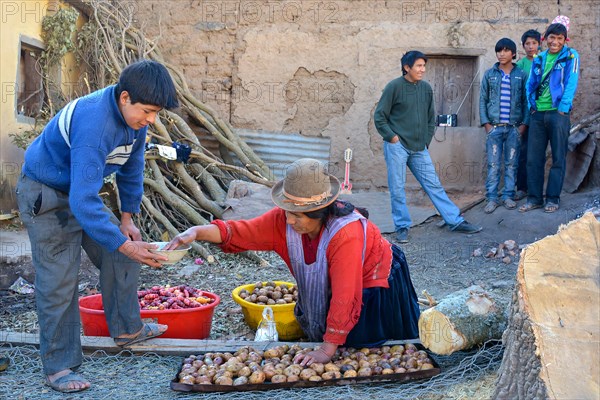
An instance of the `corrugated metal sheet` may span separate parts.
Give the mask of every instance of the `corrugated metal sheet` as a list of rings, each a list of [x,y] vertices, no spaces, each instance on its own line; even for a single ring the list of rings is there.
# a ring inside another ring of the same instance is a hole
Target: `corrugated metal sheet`
[[[300,158],[314,158],[326,164],[330,162],[330,152],[331,142],[330,138],[325,137],[305,136],[297,134],[287,134],[278,132],[260,131],[241,129],[235,131],[273,171],[277,179],[282,178],[286,166]],[[218,143],[214,136],[200,138],[202,144],[208,150],[219,156]],[[239,161],[231,154],[236,162]]]

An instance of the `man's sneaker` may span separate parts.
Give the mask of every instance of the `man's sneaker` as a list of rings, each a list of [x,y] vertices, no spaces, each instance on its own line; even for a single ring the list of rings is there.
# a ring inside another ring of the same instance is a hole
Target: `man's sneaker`
[[[400,228],[396,233],[396,241],[400,243],[408,243],[408,229],[406,228]]]
[[[482,229],[482,227],[476,226],[471,224],[466,221],[464,221],[453,228],[449,229],[454,232],[466,233],[469,234],[480,232]]]

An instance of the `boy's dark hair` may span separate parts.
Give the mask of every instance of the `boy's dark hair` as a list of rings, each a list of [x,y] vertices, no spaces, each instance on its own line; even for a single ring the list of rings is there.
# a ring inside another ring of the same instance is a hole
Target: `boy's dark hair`
[[[528,38],[532,38],[538,42],[538,44],[541,43],[541,33],[534,29],[529,29],[531,30],[528,30],[522,35],[521,40],[523,47]]]
[[[566,26],[560,23],[552,23],[547,29],[544,35],[544,38],[547,39],[550,34],[559,35],[563,35],[566,40],[567,36],[567,30]]]
[[[495,50],[496,53],[500,52],[500,51],[505,49],[511,51],[513,55],[513,59],[516,58],[516,52],[517,54],[516,46],[515,42],[508,38],[502,38],[496,43]]]
[[[121,73],[115,89],[115,94],[118,99],[123,91],[127,91],[130,97],[132,104],[139,103],[158,106],[167,109],[173,109],[179,107],[175,86],[166,68],[161,64],[155,61],[147,60],[141,60],[127,66]]]
[[[419,59],[423,59],[426,63],[428,60],[426,56],[422,52],[414,50],[411,50],[406,53],[402,56],[401,61],[402,74],[406,76],[407,72],[404,67],[407,66],[410,68],[412,68],[415,62]]]

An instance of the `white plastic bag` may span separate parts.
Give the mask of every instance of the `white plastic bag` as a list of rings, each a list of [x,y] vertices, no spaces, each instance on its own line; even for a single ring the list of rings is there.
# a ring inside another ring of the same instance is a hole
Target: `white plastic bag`
[[[273,316],[273,311],[271,307],[268,306],[264,308],[262,315],[262,319],[258,325],[255,337],[255,341],[278,341],[278,333],[276,329],[276,323]]]

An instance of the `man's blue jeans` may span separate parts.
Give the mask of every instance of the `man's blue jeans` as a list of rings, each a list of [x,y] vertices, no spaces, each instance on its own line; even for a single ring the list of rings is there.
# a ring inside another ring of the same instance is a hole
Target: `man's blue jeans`
[[[498,203],[498,189],[500,181],[502,169],[502,164],[504,164],[504,186],[501,198],[504,200],[513,198],[515,194],[516,175],[519,157],[520,145],[520,136],[516,127],[512,126],[496,126],[487,135],[486,147],[487,153],[487,162],[486,195],[487,201],[493,201]]]
[[[552,166],[549,173],[546,189],[546,201],[559,204],[565,173],[566,159],[568,148],[568,141],[570,126],[570,118],[568,114],[562,115],[555,111],[536,111],[531,116],[529,130],[528,153],[527,171],[528,181],[528,202],[532,204],[543,204],[543,191],[547,144],[550,142],[552,157]]]
[[[406,201],[405,186],[407,165],[446,223],[452,228],[465,220],[460,216],[460,210],[448,197],[440,182],[427,149],[420,151],[413,151],[406,149],[399,141],[395,143],[384,142],[384,155],[387,167],[388,183],[391,199],[392,216],[396,231],[402,228],[410,228],[412,222],[409,213]]]

